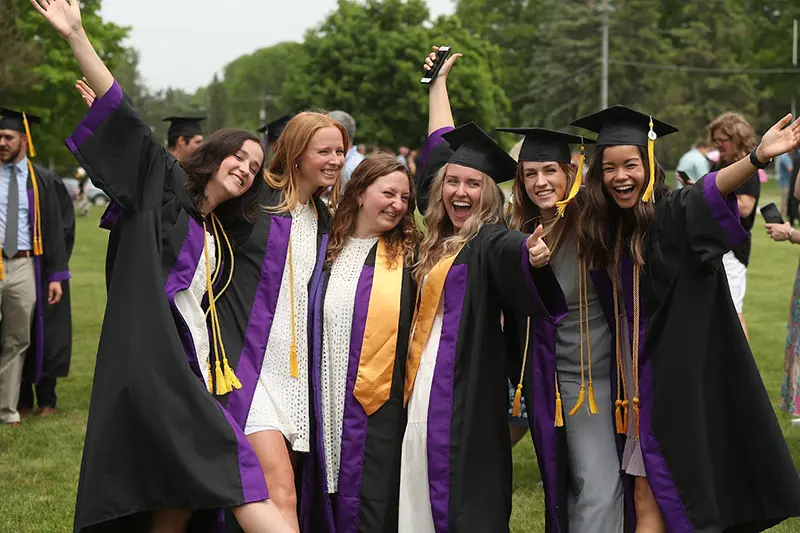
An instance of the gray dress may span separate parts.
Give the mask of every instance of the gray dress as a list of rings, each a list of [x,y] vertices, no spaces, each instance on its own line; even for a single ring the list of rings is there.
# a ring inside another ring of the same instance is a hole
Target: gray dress
[[[579,396],[581,380],[580,349],[580,327],[577,252],[574,236],[566,235],[551,263],[567,302],[570,311],[557,327],[556,352],[556,365],[563,404],[569,462],[568,511],[570,531],[574,533],[622,533],[624,523],[623,489],[613,423],[613,404],[610,388],[610,371],[613,354],[613,338],[593,283],[588,275],[588,310],[591,345],[593,383],[599,414],[590,416],[588,409],[588,398],[574,417],[569,415]],[[588,388],[588,365],[585,358],[585,382]]]

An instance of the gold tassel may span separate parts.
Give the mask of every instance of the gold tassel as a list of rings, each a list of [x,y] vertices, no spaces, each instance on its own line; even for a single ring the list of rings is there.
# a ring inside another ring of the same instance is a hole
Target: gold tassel
[[[559,217],[563,217],[569,204],[575,197],[578,193],[582,184],[583,170],[585,158],[585,148],[582,140],[579,163],[575,179],[573,185],[567,198],[556,203],[558,215]]]
[[[555,414],[555,418],[554,427],[564,427],[563,412],[563,407],[560,392],[556,390]]]
[[[647,149],[648,147],[649,170],[649,179],[647,187],[641,199],[645,202],[649,202],[652,200],[653,196],[655,181],[655,167],[654,144],[657,137],[653,127],[653,120],[650,116],[648,139]]]
[[[22,113],[24,128],[25,126],[25,131],[28,144],[29,152],[29,157],[36,157],[36,153],[31,134],[30,129],[29,123],[25,112]]]
[[[512,417],[519,417],[520,415],[521,405],[522,385],[521,383],[517,386],[513,402],[512,413]]]
[[[297,355],[297,351],[296,344],[293,342],[290,349],[290,376],[293,378],[299,378],[299,367]]]
[[[591,415],[599,414],[599,410],[595,400],[594,389],[591,380],[588,385],[588,397],[589,411]]]
[[[228,386],[229,391],[237,390],[243,388],[241,383],[228,363],[227,359],[225,359],[224,364],[224,373],[226,382]]]
[[[228,388],[228,384],[224,376],[219,360],[216,360],[215,371],[216,395],[222,395],[226,394],[231,391]]]
[[[211,355],[209,352],[208,365],[208,380],[207,387],[208,391],[210,394],[214,394],[214,386],[212,378],[212,372]]]
[[[525,369],[527,362],[527,358],[530,336],[530,327],[531,321],[530,317],[527,317],[526,324],[526,335],[525,344],[523,352],[522,364],[519,381],[516,390],[512,410],[512,416],[517,417],[520,415],[521,407],[521,399],[523,384]]]
[[[630,413],[629,408],[629,400],[623,400],[622,405],[623,427],[623,433],[627,435],[629,428],[629,417]]]
[[[615,402],[615,426],[617,434],[624,434],[624,428],[622,416],[622,401],[618,399]]]
[[[634,411],[635,434],[637,441],[639,438],[640,422],[639,397],[633,397]]]
[[[579,396],[577,401],[575,405],[568,415],[575,416],[580,408],[583,404],[585,400],[585,385],[582,384],[580,388]]]

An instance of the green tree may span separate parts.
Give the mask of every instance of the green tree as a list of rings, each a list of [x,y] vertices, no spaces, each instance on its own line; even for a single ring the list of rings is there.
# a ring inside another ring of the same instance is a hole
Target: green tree
[[[208,88],[207,97],[209,106],[208,131],[212,132],[225,127],[227,124],[227,108],[226,93],[224,85],[220,80],[217,74],[215,74],[212,82]]]
[[[30,72],[35,80],[6,105],[25,109],[44,118],[46,123],[33,132],[35,145],[39,154],[39,163],[67,173],[76,167],[75,160],[64,145],[64,141],[86,113],[86,108],[74,88],[74,82],[81,73],[68,45],[31,6],[28,0],[13,0],[13,6],[19,15],[16,21],[20,32],[28,42],[33,43],[42,60],[32,65]],[[121,42],[128,35],[128,29],[102,20],[99,14],[100,0],[84,0],[81,4],[82,18],[84,27],[98,53],[113,72],[127,53]]]
[[[450,44],[465,54],[452,78],[452,96],[454,110],[459,121],[473,120],[485,127],[492,127],[505,115],[508,105],[502,89],[496,86],[495,73],[489,66],[497,56],[497,49],[485,41],[472,35],[453,17],[439,18],[433,28],[427,27],[429,12],[423,0],[367,0],[364,4],[351,0],[339,0],[337,10],[318,26],[307,33],[304,43],[305,52],[288,74],[281,101],[291,110],[317,106],[329,109],[342,109],[352,114],[358,123],[357,140],[389,147],[421,145],[427,130],[427,93],[419,82],[424,57],[434,43]]]
[[[299,111],[286,106],[283,101],[283,87],[287,77],[288,70],[297,62],[304,52],[303,46],[299,43],[291,42],[283,42],[240,57],[226,66],[224,70],[224,83],[227,100],[227,116],[229,123],[239,127],[254,130],[261,126],[262,122]]]

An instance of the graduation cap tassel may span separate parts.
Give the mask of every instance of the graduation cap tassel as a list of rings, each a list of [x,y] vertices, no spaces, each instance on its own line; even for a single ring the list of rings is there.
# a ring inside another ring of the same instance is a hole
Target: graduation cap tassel
[[[527,317],[526,322],[526,337],[522,360],[522,366],[519,380],[514,397],[512,409],[512,416],[516,417],[520,416],[521,406],[521,399],[524,375],[527,359],[530,335],[530,325],[531,321],[530,317]]]
[[[574,182],[567,198],[556,203],[558,215],[559,217],[563,217],[569,204],[575,197],[578,193],[582,184],[583,170],[585,159],[585,149],[582,138],[582,142],[580,150],[580,156],[579,163]]]
[[[654,146],[657,136],[653,128],[654,127],[652,118],[650,116],[647,146],[648,150],[649,170],[649,179],[647,187],[641,199],[645,202],[650,202],[653,197],[655,182],[655,163]]]
[[[22,112],[22,116],[27,140],[28,143],[29,155],[30,158],[36,157],[36,152],[31,135],[30,128],[26,113]]]

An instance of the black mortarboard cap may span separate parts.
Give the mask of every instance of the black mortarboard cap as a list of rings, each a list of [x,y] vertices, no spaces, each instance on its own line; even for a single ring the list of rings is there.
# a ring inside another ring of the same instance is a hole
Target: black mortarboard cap
[[[512,157],[479,127],[472,121],[442,135],[454,153],[447,162],[461,165],[481,171],[491,177],[495,182],[500,183],[512,179],[515,173],[517,163]]]
[[[524,161],[545,162],[553,161],[567,163],[571,163],[571,153],[570,144],[595,144],[594,140],[563,132],[541,128],[497,128],[498,131],[520,134],[525,136],[518,158],[520,162]]]
[[[597,145],[603,146],[633,145],[647,147],[651,116],[622,105],[616,105],[603,110],[580,118],[572,122],[571,125],[589,130],[598,134]],[[653,129],[658,139],[679,131],[676,127],[652,117]]]
[[[0,115],[2,115],[2,119],[0,119],[0,130],[11,130],[26,134],[26,130],[23,117],[23,112],[18,111],[6,108],[0,108]],[[26,117],[29,124],[41,124],[42,121],[40,117],[28,113],[24,113],[25,118]]]
[[[197,116],[193,117],[185,116],[171,116],[163,119],[164,122],[171,122],[168,131],[168,137],[177,136],[192,137],[198,135],[203,135],[202,129],[200,122],[207,118],[204,116]]]
[[[260,133],[265,134],[265,139],[268,145],[274,144],[278,139],[287,124],[293,117],[293,115],[285,115],[263,126],[257,130]]]

